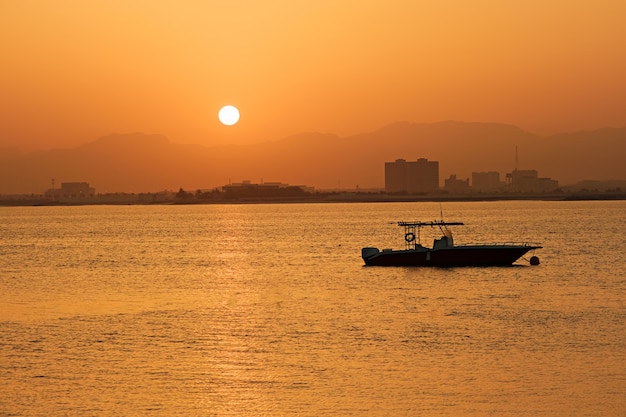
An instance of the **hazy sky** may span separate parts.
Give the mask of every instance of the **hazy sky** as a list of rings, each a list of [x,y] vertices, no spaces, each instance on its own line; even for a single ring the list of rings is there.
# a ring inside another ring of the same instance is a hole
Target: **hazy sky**
[[[0,147],[15,146],[27,150],[77,145],[111,133],[141,132],[166,134],[172,141],[205,144],[260,142],[310,130],[345,135],[373,130],[394,121],[431,122],[445,120],[510,122],[535,133],[552,133],[626,124],[626,0],[371,0],[230,0],[226,1],[90,0],[0,0]],[[217,119],[218,109],[228,103],[241,110],[241,121],[233,127],[222,126]]]

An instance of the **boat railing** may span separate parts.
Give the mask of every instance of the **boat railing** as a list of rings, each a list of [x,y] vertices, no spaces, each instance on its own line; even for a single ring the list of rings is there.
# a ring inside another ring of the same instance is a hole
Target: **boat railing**
[[[476,247],[485,246],[507,246],[515,245],[513,246],[534,247],[541,247],[540,243],[534,242],[521,242],[517,241],[517,242],[512,241],[510,242],[496,242],[466,243],[456,244],[453,246],[457,247],[470,246]]]

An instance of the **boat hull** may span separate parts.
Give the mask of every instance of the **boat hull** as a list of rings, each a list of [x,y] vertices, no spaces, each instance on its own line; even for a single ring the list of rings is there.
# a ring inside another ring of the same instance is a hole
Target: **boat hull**
[[[441,267],[474,266],[507,266],[511,265],[529,251],[540,248],[539,246],[519,245],[482,245],[478,246],[456,246],[447,248],[435,249],[420,248],[407,250],[387,250],[379,251],[374,248],[363,248],[362,253],[363,260],[367,266],[413,266],[424,267],[428,266]]]

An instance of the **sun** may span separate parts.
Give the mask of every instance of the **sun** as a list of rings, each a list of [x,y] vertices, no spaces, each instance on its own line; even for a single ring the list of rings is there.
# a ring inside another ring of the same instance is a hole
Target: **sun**
[[[227,126],[231,126],[235,124],[239,121],[240,115],[239,110],[235,106],[227,105],[223,107],[219,110],[218,117],[221,123]]]

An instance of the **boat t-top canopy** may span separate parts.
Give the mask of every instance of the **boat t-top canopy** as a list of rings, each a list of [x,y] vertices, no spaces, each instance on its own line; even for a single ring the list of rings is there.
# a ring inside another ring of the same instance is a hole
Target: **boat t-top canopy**
[[[439,227],[443,234],[452,241],[452,234],[447,228],[447,226],[454,226],[465,225],[461,222],[448,222],[441,220],[433,220],[435,221],[421,222],[423,221],[409,222],[401,221],[396,224],[405,228],[405,241],[407,250],[414,250],[417,246],[421,246],[421,227]]]
[[[411,227],[418,227],[429,226],[433,227],[438,226],[452,226],[465,225],[461,222],[446,222],[442,220],[433,220],[435,221],[421,222],[422,221],[414,222],[406,222],[402,221],[398,222],[398,226]]]

